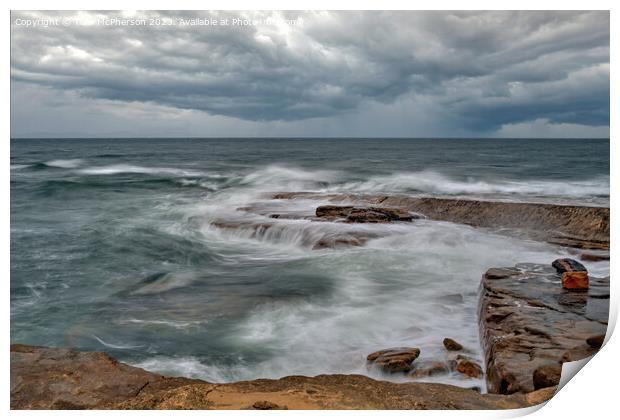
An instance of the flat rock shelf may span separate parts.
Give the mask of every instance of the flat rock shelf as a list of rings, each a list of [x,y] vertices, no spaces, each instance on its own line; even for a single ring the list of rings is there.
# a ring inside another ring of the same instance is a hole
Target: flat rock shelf
[[[539,404],[549,399],[556,390],[552,387],[527,394],[501,395],[481,394],[473,390],[442,384],[416,383],[395,383],[375,380],[361,375],[320,375],[315,377],[291,376],[275,380],[261,379],[225,384],[214,384],[192,379],[166,377],[121,363],[102,352],[82,352],[65,349],[11,345],[11,409],[18,409],[515,409]]]
[[[609,278],[590,278],[590,288],[585,291],[570,291],[562,288],[560,277],[550,265],[521,264],[514,267],[489,269],[482,278],[479,321],[482,344],[485,354],[488,391],[494,393],[509,394],[517,392],[530,392],[548,383],[546,377],[557,376],[556,383],[560,380],[557,372],[561,370],[561,363],[583,359],[595,353],[601,345],[606,332],[609,308]]]

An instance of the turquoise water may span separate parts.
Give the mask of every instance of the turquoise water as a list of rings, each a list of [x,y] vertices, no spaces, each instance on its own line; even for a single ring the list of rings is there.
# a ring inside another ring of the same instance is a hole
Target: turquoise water
[[[261,223],[267,218],[236,210],[256,202],[282,209],[311,212],[321,200],[277,201],[266,198],[270,192],[295,191],[384,193],[597,205],[609,204],[609,140],[208,139],[87,139],[31,140],[11,140],[11,341],[38,345],[69,346],[87,350],[105,350],[124,361],[164,373],[220,381],[337,372],[381,375],[365,369],[365,355],[378,349],[398,345],[412,345],[422,348],[421,361],[443,358],[441,341],[446,335],[463,342],[480,361],[475,309],[480,275],[490,266],[529,262],[549,262],[564,251],[551,245],[506,237],[460,225],[429,221],[362,228],[378,237],[363,247],[333,250],[312,250],[316,238],[346,232],[350,225],[293,220],[267,219],[278,226],[260,235],[244,226],[234,229],[218,229],[214,221]],[[437,381],[469,385],[473,382],[449,375]],[[591,269],[606,273],[607,263],[595,263]],[[450,294],[462,294],[462,303],[445,299]]]

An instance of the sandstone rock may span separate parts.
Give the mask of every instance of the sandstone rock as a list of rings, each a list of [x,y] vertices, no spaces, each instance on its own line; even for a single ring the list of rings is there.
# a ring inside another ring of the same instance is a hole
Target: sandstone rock
[[[11,409],[74,409],[78,408],[101,409],[266,409],[453,409],[515,409],[537,404],[541,398],[534,399],[527,395],[512,395],[508,396],[483,394],[467,389],[445,384],[377,381],[361,375],[321,375],[314,377],[291,376],[275,380],[263,379],[223,384],[213,384],[185,378],[168,378],[117,362],[105,354],[18,345],[11,345]]]
[[[397,208],[379,207],[372,206],[368,207],[340,206],[330,205],[318,206],[315,213],[318,218],[337,219],[343,219],[348,223],[383,223],[397,221],[412,221],[414,217],[406,210]]]
[[[499,279],[506,278],[511,276],[520,274],[520,271],[513,268],[491,268],[485,273],[485,277],[489,279]]]
[[[552,386],[554,387],[545,388],[534,391],[526,394],[525,398],[529,405],[533,406],[541,404],[551,399],[555,394],[557,390],[557,386]]]
[[[252,406],[253,409],[262,410],[274,410],[272,409],[280,410],[284,409],[284,410],[288,409],[288,407],[279,405],[269,401],[256,401]]]
[[[531,203],[517,203],[423,197],[413,197],[398,195],[387,196],[383,195],[298,193],[277,193],[273,198],[286,199],[308,198],[328,200],[334,203],[338,202],[359,203],[359,205],[374,204],[405,209],[412,213],[422,214],[431,219],[446,221],[496,229],[501,228],[505,232],[510,229],[531,238],[565,246],[586,249],[609,250],[610,208]]]
[[[444,338],[443,343],[444,347],[448,350],[451,351],[458,351],[463,349],[463,347],[461,344],[450,338]]]
[[[455,370],[469,377],[476,378],[482,378],[483,374],[481,366],[475,362],[469,359],[464,357],[460,357],[455,361],[456,367],[455,365]]]
[[[560,381],[561,373],[561,364],[556,362],[557,363],[551,363],[540,366],[534,370],[533,375],[533,381],[534,389],[537,390],[543,388],[553,387],[558,385]]]
[[[406,372],[411,370],[413,361],[420,355],[420,349],[408,347],[399,347],[395,348],[391,348],[378,351],[367,356],[367,360],[387,372],[393,373],[398,372]]]
[[[353,208],[353,206],[344,206],[328,205],[324,205],[316,208],[316,213],[315,213],[317,217],[329,217],[333,218],[346,217]]]
[[[589,357],[595,354],[599,349],[591,346],[587,344],[579,346],[570,349],[563,353],[560,361],[563,362],[578,360],[584,359]]]
[[[137,395],[146,390],[161,390],[188,384],[203,383],[197,380],[168,378],[117,362],[105,353],[99,352],[81,352],[65,349],[56,349],[19,345],[11,345],[11,407],[26,409],[80,409],[93,408],[106,403],[117,403]]]
[[[597,350],[586,344],[586,338],[606,333],[609,305],[609,279],[590,277],[590,290],[583,292],[563,289],[557,286],[558,280],[556,271],[548,265],[532,264],[520,264],[515,267],[521,273],[497,280],[483,276],[479,320],[482,345],[485,354],[486,378],[489,392],[505,394],[534,391],[533,372],[542,365],[582,359]]]
[[[589,275],[585,272],[564,272],[561,276],[562,287],[565,289],[578,291],[579,290],[587,290],[589,286]]]
[[[611,258],[610,257],[609,253],[582,253],[579,258],[583,261],[588,261],[593,262],[609,260]]]

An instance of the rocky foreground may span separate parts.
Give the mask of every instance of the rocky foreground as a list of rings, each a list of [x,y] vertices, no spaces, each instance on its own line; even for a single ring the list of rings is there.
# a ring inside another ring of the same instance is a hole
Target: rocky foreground
[[[472,377],[486,377],[489,394],[449,385],[416,382],[398,383],[379,381],[361,375],[322,375],[315,377],[292,376],[274,380],[261,379],[227,384],[213,384],[193,379],[166,377],[123,364],[100,352],[86,352],[13,344],[11,348],[11,409],[407,409],[511,409],[539,404],[552,397],[559,382],[562,363],[582,359],[595,353],[602,345],[606,331],[609,307],[609,278],[590,277],[582,264],[574,260],[562,259],[546,265],[522,264],[512,267],[490,269],[482,276],[479,315],[480,337],[485,356],[484,368],[460,353],[463,346],[447,337],[443,342],[445,349],[454,355],[449,364],[417,365],[420,348],[387,348],[368,355],[367,361],[392,374],[406,374],[412,379],[421,380],[436,373],[455,372]],[[320,199],[326,202],[308,214],[297,212],[273,212],[262,206],[249,206],[240,210],[266,216],[271,219],[306,219],[318,222],[362,223],[413,223],[421,217],[493,229],[502,233],[522,235],[563,245],[583,262],[609,258],[609,209],[605,208],[386,196],[298,193],[280,193],[273,196],[275,200]],[[353,230],[347,236],[320,238],[313,249],[363,245],[372,237],[363,229],[358,236]],[[212,222],[216,228],[227,229],[247,228],[263,231],[274,228],[276,221],[246,222],[220,220]]]
[[[395,383],[374,380],[360,375],[322,375],[315,377],[292,376],[274,380],[261,379],[227,384],[214,384],[192,379],[166,377],[121,363],[102,352],[81,352],[64,349],[11,345],[11,409],[18,409],[512,409],[540,404],[550,398],[556,390],[552,387],[527,394],[501,395],[481,394],[473,390],[440,384],[412,383]]]
[[[521,264],[515,267],[490,269],[483,275],[479,317],[481,342],[485,354],[488,392],[508,394],[518,392],[529,392],[560,383],[561,363],[578,360],[594,355],[602,345],[607,328],[609,305],[609,278],[596,278],[589,276],[589,289],[567,289],[561,285],[561,278],[551,265]]]

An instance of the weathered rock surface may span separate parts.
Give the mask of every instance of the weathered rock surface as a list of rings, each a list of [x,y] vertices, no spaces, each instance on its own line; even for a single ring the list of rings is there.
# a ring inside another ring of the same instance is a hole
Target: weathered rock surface
[[[415,218],[406,209],[396,208],[371,206],[367,207],[344,206],[326,205],[317,207],[316,212],[317,217],[330,220],[341,220],[347,223],[384,223],[398,221],[411,221]]]
[[[483,374],[483,371],[479,364],[468,358],[461,355],[455,360],[455,370],[469,377],[474,378],[482,378]]]
[[[535,370],[541,366],[560,362],[578,360],[595,353],[598,349],[587,344],[586,340],[591,337],[606,334],[609,305],[609,278],[590,278],[590,288],[587,292],[562,289],[560,277],[550,265],[520,264],[513,268],[493,270],[483,277],[479,318],[482,341],[486,362],[487,383],[489,392],[507,394],[533,391],[535,387],[533,376]]]
[[[551,363],[540,366],[534,370],[533,375],[533,385],[536,390],[553,386],[557,386],[559,384],[561,376],[561,363]]]
[[[552,265],[561,276],[562,287],[569,290],[586,290],[589,286],[589,278],[586,267],[578,261],[568,258],[562,258],[553,261]]]
[[[610,256],[609,252],[603,252],[585,252],[580,254],[579,258],[583,261],[595,262],[600,261],[606,261],[610,260]]]
[[[568,290],[583,291],[589,289],[589,275],[585,272],[564,272],[561,276],[562,287]]]
[[[463,347],[461,344],[450,338],[444,338],[443,343],[444,347],[449,351],[458,351],[463,349]]]
[[[117,362],[105,353],[99,352],[82,352],[65,349],[26,346],[16,344],[11,346],[11,407],[26,409],[75,409],[99,407],[103,404],[119,403],[140,394],[147,389],[151,392],[202,382],[189,379],[168,378]]]
[[[579,262],[573,259],[567,258],[561,258],[553,261],[551,266],[556,269],[557,272],[561,274],[567,272],[588,272],[585,266]]]
[[[432,198],[394,195],[334,194],[321,194],[304,192],[275,193],[272,197],[276,199],[291,199],[304,198],[323,199],[328,202],[337,203],[351,203],[356,206],[375,205],[405,209],[411,213],[420,214],[430,219],[466,224],[477,227],[504,229],[513,229],[535,239],[573,248],[609,250],[610,208],[531,203],[494,202],[488,201]]]
[[[394,383],[374,380],[360,375],[322,375],[315,377],[292,376],[274,380],[261,379],[227,384],[213,384],[185,378],[169,378],[120,363],[103,353],[85,352],[20,345],[11,345],[11,409],[18,409],[511,409],[540,404],[551,398],[555,391],[553,387],[527,394],[503,395],[483,395],[473,390],[442,384],[418,383]]]
[[[397,372],[406,372],[411,370],[413,361],[419,357],[421,349],[409,347],[397,347],[381,350],[373,353],[367,356],[367,361],[383,369],[384,371],[392,373]]]

